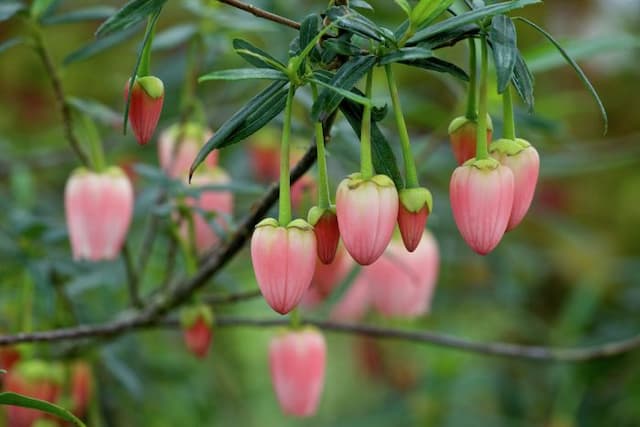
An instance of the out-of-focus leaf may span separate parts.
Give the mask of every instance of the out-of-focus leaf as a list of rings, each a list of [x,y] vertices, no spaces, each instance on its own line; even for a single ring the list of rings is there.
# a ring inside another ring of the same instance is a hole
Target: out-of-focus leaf
[[[515,65],[518,57],[517,38],[515,27],[511,19],[504,15],[497,15],[493,17],[488,37],[491,44],[496,72],[498,91],[500,94],[504,91],[512,78]]]
[[[533,111],[534,105],[534,79],[526,63],[519,52],[518,53],[512,79],[515,88],[522,99],[528,107],[529,111]]]
[[[71,53],[64,59],[63,63],[67,65],[87,59],[130,39],[133,34],[138,31],[138,28],[134,27],[118,32],[91,42],[83,46],[77,50]]]
[[[353,57],[343,65],[335,74],[329,84],[334,87],[342,89],[349,90],[372,68],[376,60],[374,56]],[[334,91],[325,88],[320,94],[317,100],[313,105],[311,115],[314,120],[322,120],[336,109],[344,97]]]
[[[288,80],[288,76],[281,71],[273,69],[261,68],[256,69],[254,68],[245,68],[241,69],[233,69],[216,71],[203,75],[198,78],[198,82],[202,82],[214,80],[244,80],[255,79],[278,80]]]
[[[429,58],[433,56],[433,52],[429,49],[421,47],[408,47],[406,48],[402,48],[390,53],[383,56],[379,59],[379,64],[383,65],[395,62],[417,60],[422,59]]]
[[[115,9],[109,6],[95,6],[84,9],[76,10],[57,15],[44,17],[41,22],[46,25],[63,24],[106,19],[117,11]]]
[[[0,22],[7,20],[11,18],[16,14],[23,11],[27,10],[26,6],[23,2],[15,1],[6,1],[0,4]]]
[[[11,392],[0,393],[0,405],[10,405],[33,409],[53,415],[59,418],[72,423],[77,426],[82,427],[86,427],[84,423],[70,412],[63,408],[46,401],[33,398]]]
[[[370,10],[374,10],[374,8],[367,2],[363,0],[350,0],[349,4],[351,8],[356,8]]]
[[[403,64],[428,70],[443,73],[447,73],[463,81],[468,81],[470,76],[461,68],[454,64],[435,57],[422,59],[405,61],[399,61]]]
[[[99,122],[106,125],[114,127],[120,127],[122,124],[122,119],[121,115],[109,107],[97,101],[88,99],[84,99],[73,97],[68,97],[66,101],[68,104],[80,111],[88,115]]]
[[[548,41],[552,43],[567,62],[574,70],[582,82],[596,102],[604,122],[604,134],[606,134],[608,129],[608,118],[606,110],[597,92],[581,68],[575,61],[563,48],[555,39],[551,34],[533,22],[525,18],[517,17],[517,19],[529,25],[545,37]]]
[[[240,39],[233,39],[233,45],[235,52],[252,65],[261,68],[270,68],[277,69],[282,71],[286,70],[286,66],[268,53],[256,47],[247,41]]]
[[[192,38],[198,31],[197,26],[192,24],[185,24],[174,26],[156,34],[153,41],[153,51],[158,51],[172,49],[184,44]]]
[[[31,5],[30,10],[30,15],[36,19],[40,19],[54,4],[58,0],[34,0]]]
[[[101,25],[96,32],[96,36],[103,37],[115,32],[122,31],[135,25],[150,16],[157,13],[162,7],[167,0],[131,0]]]
[[[462,13],[458,15],[432,25],[420,30],[407,41],[407,45],[414,45],[422,42],[434,36],[457,28],[463,26],[474,23],[484,18],[504,13],[533,4],[540,3],[540,0],[513,0],[515,1],[503,2],[486,6]]]
[[[407,0],[394,0],[394,1],[404,12],[407,16],[410,16],[411,14],[411,7],[408,2]]]
[[[25,40],[21,37],[13,37],[1,43],[0,44],[0,53],[4,52],[6,50],[10,49],[10,48],[19,44],[23,42]]]
[[[337,27],[362,36],[366,38],[373,39],[377,41],[388,40],[394,40],[394,36],[392,32],[379,26],[370,20],[349,7],[343,6],[335,6],[327,10],[327,16],[330,20],[335,22]]]

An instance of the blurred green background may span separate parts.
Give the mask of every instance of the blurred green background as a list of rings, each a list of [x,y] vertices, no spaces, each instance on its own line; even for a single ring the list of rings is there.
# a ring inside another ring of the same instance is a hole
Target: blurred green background
[[[541,176],[531,212],[521,226],[507,234],[495,252],[480,258],[465,245],[453,223],[448,200],[448,181],[455,164],[445,133],[450,120],[464,112],[465,86],[449,77],[397,66],[400,90],[423,184],[434,192],[435,208],[428,225],[440,243],[442,266],[431,314],[413,322],[388,321],[373,315],[366,320],[371,324],[431,330],[479,341],[502,341],[560,347],[587,346],[625,338],[640,332],[640,113],[640,3],[633,0],[550,0],[521,12],[551,31],[578,60],[598,90],[610,115],[609,133],[602,137],[602,122],[593,101],[553,47],[526,26],[519,27],[519,44],[536,76],[536,110],[530,116],[518,101],[516,118],[519,135],[535,144],[541,156]],[[304,421],[281,416],[269,379],[266,348],[274,330],[249,328],[216,329],[212,351],[204,361],[195,360],[184,348],[180,331],[160,330],[133,333],[104,344],[83,346],[80,355],[93,363],[98,384],[99,424],[111,426],[457,426],[640,426],[640,351],[604,360],[578,364],[531,362],[475,355],[411,343],[376,341],[328,333],[328,361],[326,385],[318,416]],[[47,75],[33,50],[25,42],[0,53],[0,326],[6,334],[22,331],[32,310],[32,330],[106,321],[129,304],[122,260],[95,264],[72,262],[67,240],[62,195],[66,179],[78,164],[64,139],[60,117]],[[159,130],[177,122],[187,48],[183,37],[193,25],[208,35],[199,73],[244,65],[231,48],[232,38],[244,37],[283,60],[294,31],[213,2],[171,0],[160,17],[151,70],[164,81],[167,92]],[[117,129],[122,107],[122,89],[134,65],[143,30],[140,26],[119,45],[60,69],[67,95],[104,104],[100,128],[110,164],[158,166],[155,142],[143,147]],[[252,82],[207,82],[197,87],[211,128],[216,128],[263,86]],[[221,163],[242,189],[236,195],[236,219],[242,217],[265,186],[253,182],[245,143],[221,152]],[[92,40],[99,21],[45,26],[45,39],[57,63]],[[344,120],[339,118],[328,150],[332,188],[357,166],[357,140]],[[160,184],[152,170],[136,167],[136,214],[129,239],[135,257]],[[246,250],[206,286],[205,294],[256,289]],[[327,6],[325,1],[258,1],[254,4],[298,20]],[[161,234],[143,281],[144,293],[152,292],[163,280],[167,255],[167,237]],[[294,130],[303,149],[311,138],[310,94],[304,90],[296,99]],[[272,318],[276,316],[261,298],[216,308],[216,314]],[[376,13],[364,12],[379,22],[394,26],[402,20],[401,10],[388,0],[371,0]],[[21,345],[25,354],[56,359],[69,344]],[[62,1],[57,14],[91,5],[121,6],[123,1]],[[24,25],[17,19],[0,23],[0,43],[24,32]],[[438,53],[466,69],[465,44]],[[491,90],[491,113],[500,136],[500,98]],[[376,75],[375,99],[384,102],[387,98],[382,72]],[[391,114],[381,124],[395,148],[398,143]],[[31,307],[25,306],[24,287],[36,289]],[[177,270],[185,270],[179,258]]]

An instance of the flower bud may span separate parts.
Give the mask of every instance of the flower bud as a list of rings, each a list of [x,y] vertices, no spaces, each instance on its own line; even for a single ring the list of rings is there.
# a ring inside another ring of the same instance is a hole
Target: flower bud
[[[208,352],[212,338],[212,333],[213,315],[209,307],[205,305],[186,308],[181,312],[181,325],[183,329],[184,340],[188,350],[198,358],[204,358]]]
[[[176,124],[164,130],[160,135],[158,139],[158,152],[160,165],[167,175],[173,178],[181,177],[189,173],[190,166],[203,146],[213,135],[213,131],[195,123],[188,123],[183,126]],[[206,157],[205,164],[211,167],[217,166],[218,154],[218,150],[214,150]]]
[[[134,133],[140,145],[146,144],[152,137],[157,125],[162,109],[164,97],[164,86],[162,80],[154,76],[136,77],[133,85],[128,114],[128,119]],[[125,88],[125,103],[129,95],[129,81]]]
[[[116,167],[112,167],[101,173],[95,173],[83,168],[77,169],[68,180],[65,189],[65,203],[66,219],[74,260],[85,259],[93,261],[116,259],[123,245],[132,219],[134,196],[132,185],[127,177],[121,169]]]
[[[326,209],[322,209],[318,207],[314,207],[309,210],[308,217],[308,222],[313,226],[317,241],[317,248],[318,258],[325,264],[330,264],[335,257],[340,237],[340,233],[338,223],[335,207],[331,207]]]
[[[316,413],[319,402],[324,386],[326,358],[326,345],[323,335],[315,329],[308,328],[300,331],[287,331],[272,339],[269,346],[269,363],[272,382],[277,398],[284,413],[299,417],[309,417]]]
[[[71,387],[72,413],[78,417],[83,418],[86,414],[89,403],[93,396],[93,378],[90,364],[83,361],[75,361],[71,368]]]
[[[468,160],[475,157],[477,136],[477,122],[470,120],[462,115],[452,121],[448,129],[452,151],[459,165],[461,165]],[[487,145],[492,139],[492,132],[493,128],[491,118],[488,114],[487,117]]]
[[[473,250],[481,255],[485,255],[494,249],[500,241],[507,227],[511,213],[514,195],[514,182],[513,175],[510,169],[499,164],[496,160],[491,158],[484,160],[470,161],[455,169],[450,182],[450,200],[455,222],[463,238]]]
[[[389,317],[417,317],[429,311],[439,269],[439,253],[436,241],[431,233],[425,230],[422,234],[420,244],[414,252],[408,252],[399,241],[393,240],[383,255],[364,271],[371,286],[370,290],[374,307],[382,314]]]
[[[292,220],[286,227],[282,226],[273,218],[267,218],[257,225],[251,240],[251,257],[254,270],[259,287],[268,304],[278,313],[285,314],[295,308],[308,288],[314,273],[316,258],[316,238],[312,227],[305,221],[301,219]]]
[[[399,196],[398,223],[403,242],[406,248],[409,252],[413,252],[419,243],[426,225],[428,216],[432,210],[432,194],[425,188],[413,188],[411,189],[404,189],[400,191]]]
[[[505,139],[500,139],[491,144],[489,150],[492,157],[499,161],[502,165],[507,167],[512,171],[514,178],[514,198],[513,205],[507,229],[509,231],[516,227],[522,220],[529,209],[533,199],[539,174],[540,162],[539,156],[537,150],[529,143],[522,139],[511,140]]]
[[[343,180],[338,187],[336,199],[336,208],[340,232],[346,249],[357,262],[362,265],[369,265],[379,258],[391,239],[398,215],[398,194],[392,180],[384,175],[377,175],[367,180],[362,179],[358,172]]]

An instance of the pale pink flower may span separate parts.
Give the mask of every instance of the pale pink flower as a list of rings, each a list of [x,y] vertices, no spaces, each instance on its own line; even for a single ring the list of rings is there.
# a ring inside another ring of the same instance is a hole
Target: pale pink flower
[[[65,210],[67,224],[73,256],[75,260],[84,259],[95,261],[116,259],[123,245],[132,219],[134,198],[133,189],[129,179],[121,169],[116,167],[112,167],[102,173],[96,173],[83,168],[77,169],[68,180],[65,189]]]
[[[342,245],[339,245],[333,261],[329,264],[325,264],[318,258],[316,261],[316,265],[311,284],[308,290],[305,294],[301,302],[305,308],[311,309],[326,299],[336,287],[344,281],[356,264],[346,251]]]
[[[182,126],[176,124],[164,130],[160,135],[158,139],[158,148],[159,162],[161,167],[170,177],[175,178],[187,175],[191,165],[202,147],[213,135],[212,131],[194,123],[189,123]],[[214,150],[206,157],[205,164],[211,167],[217,166],[218,154],[218,150]]]
[[[371,305],[371,296],[369,279],[365,272],[368,267],[363,267],[361,272],[357,275],[353,282],[340,301],[335,306],[332,310],[330,316],[332,320],[347,322],[354,322],[362,319],[367,313]]]

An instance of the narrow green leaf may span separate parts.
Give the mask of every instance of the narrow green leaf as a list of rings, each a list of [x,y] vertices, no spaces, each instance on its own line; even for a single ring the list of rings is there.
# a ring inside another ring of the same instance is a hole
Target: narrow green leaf
[[[83,9],[77,10],[57,15],[50,16],[43,18],[41,22],[45,25],[51,25],[73,23],[96,20],[102,20],[107,18],[115,13],[117,10],[109,6],[96,6]]]
[[[447,73],[463,81],[469,81],[469,76],[463,69],[454,64],[436,57],[414,60],[400,61],[399,63],[432,71],[443,73]]]
[[[120,114],[109,107],[97,101],[88,99],[84,99],[73,97],[68,97],[66,100],[67,104],[79,111],[91,117],[100,123],[108,126],[120,128],[122,124],[122,118]]]
[[[429,26],[419,31],[415,34],[407,41],[407,45],[414,45],[422,42],[436,35],[456,28],[462,26],[474,23],[484,18],[504,13],[533,4],[540,3],[541,0],[514,0],[514,1],[498,3],[486,6],[462,13],[458,15]]]
[[[239,110],[235,113],[219,128],[211,139],[201,149],[191,165],[190,174],[202,163],[208,154],[215,149],[228,145],[239,140],[237,135],[241,134],[242,128],[251,125],[250,119],[257,120],[262,119],[266,110],[273,112],[269,107],[280,102],[283,110],[286,97],[287,88],[285,90],[286,82],[282,81],[276,81],[255,96]],[[257,118],[256,114],[263,114]]]
[[[504,15],[497,15],[493,17],[489,34],[489,39],[492,49],[497,78],[498,92],[500,93],[504,92],[512,77],[518,54],[517,41],[517,37],[515,27],[511,19]]]
[[[72,423],[77,426],[82,427],[86,427],[84,423],[69,411],[63,408],[46,401],[33,398],[10,392],[0,393],[0,405],[8,405],[34,409],[53,415],[59,418]]]
[[[32,17],[39,20],[54,4],[55,0],[34,0],[31,5],[30,9],[30,13]]]
[[[300,47],[303,48],[312,42],[312,41],[320,31],[319,29],[321,22],[321,17],[317,14],[310,14],[304,18],[301,24],[299,32],[299,39]]]
[[[130,0],[119,10],[102,24],[96,32],[96,36],[101,37],[106,36],[109,34],[129,28],[144,20],[151,15],[156,14],[162,7],[167,0]]]
[[[404,11],[407,16],[410,16],[411,14],[411,7],[408,2],[407,0],[394,0],[397,5]]]
[[[110,35],[91,42],[74,51],[64,58],[63,64],[67,65],[84,60],[88,59],[102,52],[128,40],[140,29],[136,27],[131,27],[126,30],[119,32]]]
[[[343,6],[334,6],[327,10],[327,16],[331,21],[335,22],[337,27],[373,40],[380,41],[387,40],[394,41],[394,36],[392,32],[377,25],[370,20],[349,7]]]
[[[454,0],[421,0],[414,8],[409,19],[413,22],[415,28],[420,28],[421,26],[428,25],[436,19],[450,7]]]
[[[17,1],[4,1],[0,6],[0,22],[7,20],[11,18],[18,13],[27,10],[27,6],[23,2]]]
[[[534,78],[526,63],[519,52],[518,53],[513,73],[512,81],[516,90],[523,101],[528,107],[529,112],[532,112],[534,108]]]
[[[25,40],[21,37],[13,37],[1,43],[0,44],[0,53],[4,52],[6,50],[10,49],[10,48],[19,44],[23,42]]]
[[[356,8],[369,10],[373,11],[374,9],[369,3],[363,0],[350,0],[349,4],[351,8]]]
[[[288,77],[282,72],[278,70],[262,68],[257,69],[251,68],[245,68],[243,69],[233,69],[217,71],[203,75],[198,78],[199,83],[212,80],[241,80],[256,79],[279,80],[288,80]]]
[[[190,23],[188,24],[178,25],[174,26],[154,35],[152,51],[159,51],[173,49],[184,44],[190,40],[198,31],[198,26]]]
[[[260,68],[271,68],[281,70],[281,71],[286,70],[286,66],[268,53],[256,47],[247,41],[240,39],[234,39],[233,42],[234,51],[250,64]]]
[[[371,129],[372,145],[372,159],[376,173],[388,175],[393,181],[398,189],[404,188],[404,184],[397,163],[395,156],[386,138],[382,133],[376,123],[374,122]],[[363,113],[363,106],[348,100],[343,100],[339,106],[340,110],[343,114],[358,137],[360,137]]]
[[[283,90],[280,94],[276,94],[269,102],[265,102],[260,106],[245,119],[242,125],[237,128],[218,148],[223,148],[241,141],[247,138],[265,126],[279,114],[284,110],[286,103],[286,90]]]
[[[432,36],[428,37],[422,42],[420,44],[421,46],[433,49],[433,50],[451,46],[460,41],[474,36],[480,32],[479,28],[476,24],[471,24],[452,29],[444,32],[440,32]]]
[[[342,89],[349,90],[374,66],[376,59],[374,56],[351,57],[335,74],[329,84],[334,87]],[[313,105],[311,113],[313,120],[322,120],[336,109],[344,97],[332,90],[324,89],[320,94],[317,100]]]
[[[384,65],[395,62],[404,61],[416,60],[429,58],[433,56],[433,52],[429,49],[424,48],[415,46],[417,47],[412,47],[402,48],[390,53],[386,54],[379,59],[379,65]]]
[[[334,86],[321,80],[315,79],[310,79],[310,81],[315,83],[328,89],[335,92],[345,98],[347,98],[359,104],[373,107],[371,100],[363,96],[358,95],[348,90],[342,89]]]
[[[590,93],[596,102],[603,119],[604,133],[606,135],[608,128],[608,118],[606,110],[597,92],[588,78],[579,65],[574,60],[555,39],[551,34],[533,22],[523,17],[514,18],[527,24],[543,35],[548,41],[552,43],[567,62],[574,70],[584,85]]]

